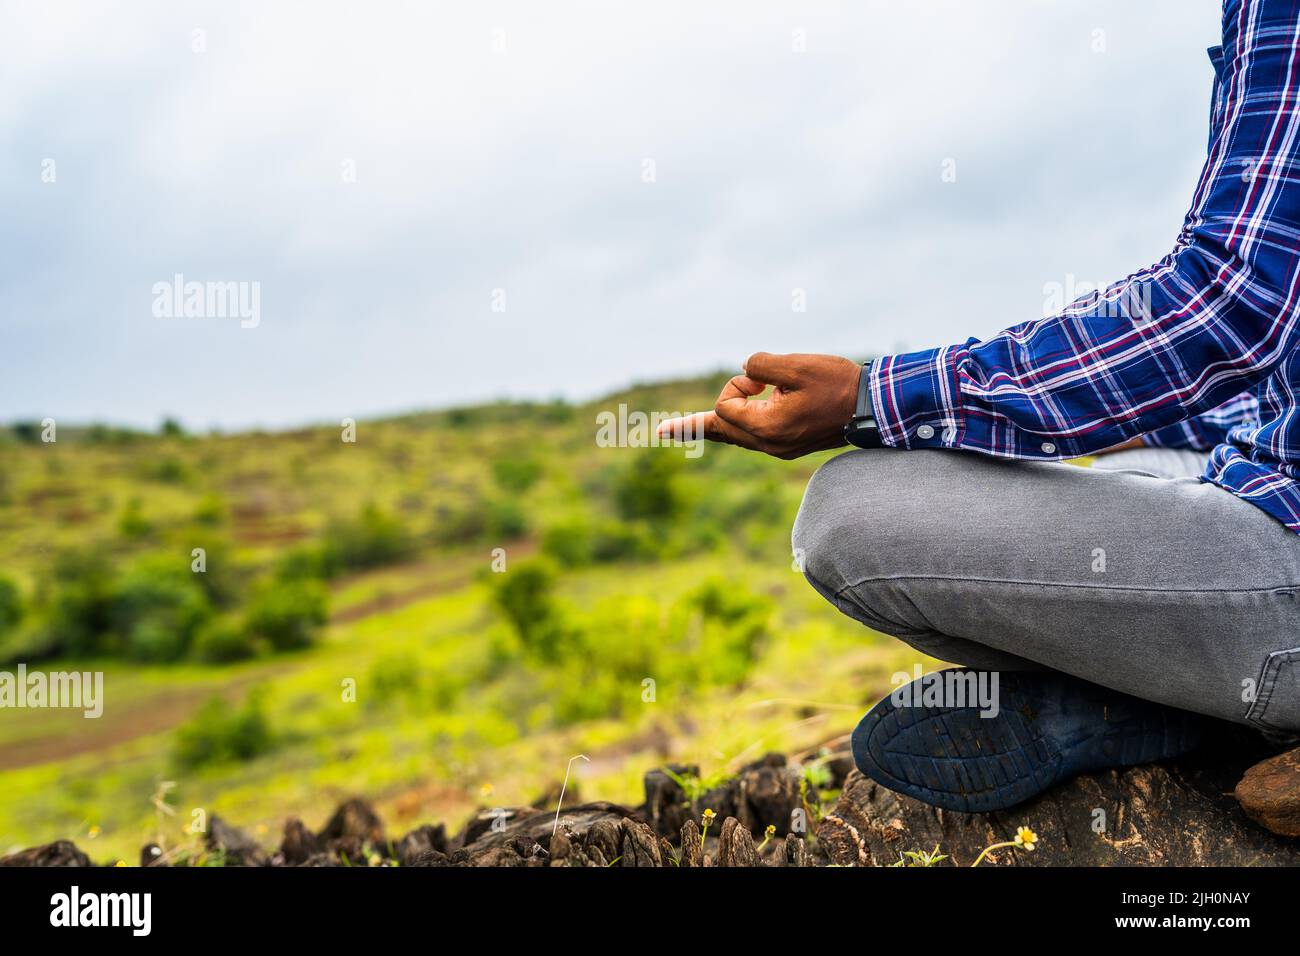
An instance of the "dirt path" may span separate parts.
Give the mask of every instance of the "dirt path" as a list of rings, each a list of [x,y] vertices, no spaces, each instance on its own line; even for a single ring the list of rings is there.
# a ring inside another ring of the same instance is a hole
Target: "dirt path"
[[[76,729],[36,736],[0,745],[0,771],[47,763],[110,747],[143,736],[168,730],[185,721],[205,701],[215,693],[234,701],[244,688],[266,675],[246,675],[226,684],[187,688],[182,691],[166,691],[136,702],[129,710],[114,719],[84,720],[77,714],[69,714],[70,719],[76,719]]]

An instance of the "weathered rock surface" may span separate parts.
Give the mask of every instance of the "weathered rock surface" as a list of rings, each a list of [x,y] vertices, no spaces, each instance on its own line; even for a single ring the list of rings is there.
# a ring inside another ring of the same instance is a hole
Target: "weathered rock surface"
[[[378,847],[385,843],[385,834],[383,824],[373,808],[367,801],[357,798],[352,798],[340,805],[317,837],[327,845],[332,841],[356,841]]]
[[[321,852],[324,848],[322,842],[300,819],[293,817],[285,821],[282,841],[277,863],[294,866],[303,864]]]
[[[1082,776],[1007,812],[968,814],[939,810],[888,790],[853,771],[835,807],[818,828],[818,842],[831,861],[841,865],[892,865],[904,851],[931,851],[937,843],[952,863],[969,865],[986,846],[1012,839],[1018,827],[1026,824],[1040,836],[1034,852],[1002,850],[985,861],[1004,865],[1123,866],[1300,865],[1300,843],[1268,832],[1250,820],[1230,794],[1244,768],[1260,756],[1261,743],[1247,732],[1225,731],[1222,737],[1177,761]]]
[[[269,861],[267,854],[253,838],[239,829],[228,824],[214,813],[209,820],[205,843],[209,851],[223,854],[226,866],[266,866]]]
[[[800,768],[791,765],[784,754],[772,753],[743,768],[734,776],[692,799],[670,775],[661,770],[650,771],[644,778],[645,803],[642,809],[648,822],[662,837],[676,837],[687,820],[699,820],[705,809],[712,809],[719,819],[734,817],[751,832],[761,834],[769,824],[775,827],[775,834],[784,835],[792,831],[807,832],[806,813],[802,791],[806,784]],[[847,766],[829,756],[823,760],[829,777],[828,787],[839,787],[843,777],[852,761]],[[677,777],[698,777],[698,767],[672,764],[669,768]]]
[[[437,826],[423,825],[403,836],[395,848],[398,861],[403,866],[412,865],[416,859],[430,852],[446,853],[448,849],[448,842],[444,825],[439,823]]]
[[[435,848],[417,856],[409,866],[663,866],[659,837],[639,819],[632,809],[607,802],[594,802],[563,809],[557,822],[555,813],[529,807],[487,811],[479,813],[446,849]]]
[[[745,867],[758,866],[759,862],[752,836],[737,818],[729,817],[724,822],[719,836],[717,850],[717,865],[723,867]]]
[[[88,867],[93,865],[87,855],[79,849],[70,841],[63,840],[31,848],[0,858],[0,867]]]
[[[1235,788],[1234,794],[1247,815],[1276,834],[1292,837],[1300,837],[1300,747],[1264,761],[1249,769]]]

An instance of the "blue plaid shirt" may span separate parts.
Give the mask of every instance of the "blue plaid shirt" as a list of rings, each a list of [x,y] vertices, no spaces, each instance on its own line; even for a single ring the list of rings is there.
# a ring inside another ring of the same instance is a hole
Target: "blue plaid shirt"
[[[899,448],[956,447],[1009,458],[1060,459],[1097,452],[1142,435],[1152,444],[1213,450],[1203,480],[1219,485],[1300,532],[1300,200],[1300,0],[1225,0],[1222,45],[1209,50],[1215,69],[1208,154],[1187,215],[1172,251],[1158,263],[1071,304],[1060,314],[1015,326],[987,340],[880,358],[872,367],[869,385],[884,444]]]

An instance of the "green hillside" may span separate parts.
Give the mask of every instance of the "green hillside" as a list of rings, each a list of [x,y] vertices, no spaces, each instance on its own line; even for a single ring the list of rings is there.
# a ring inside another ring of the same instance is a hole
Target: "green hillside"
[[[812,592],[792,566],[788,534],[805,482],[825,455],[788,464],[729,447],[709,446],[695,459],[679,448],[598,447],[597,414],[608,409],[687,411],[710,407],[722,377],[639,387],[588,405],[504,403],[356,423],[352,442],[339,424],[279,433],[190,436],[171,426],[151,434],[59,423],[55,442],[42,441],[41,425],[23,422],[0,432],[0,668],[104,672],[104,716],[57,709],[0,710],[0,852],[68,836],[97,858],[134,858],[142,842],[184,843],[196,809],[256,822],[269,844],[289,813],[316,823],[343,795],[373,797],[393,824],[434,818],[456,823],[475,807],[529,802],[561,779],[570,756],[582,752],[577,790],[635,801],[643,771],[669,758],[699,763],[704,774],[724,774],[768,750],[807,745],[847,729],[915,654],[842,618]]]

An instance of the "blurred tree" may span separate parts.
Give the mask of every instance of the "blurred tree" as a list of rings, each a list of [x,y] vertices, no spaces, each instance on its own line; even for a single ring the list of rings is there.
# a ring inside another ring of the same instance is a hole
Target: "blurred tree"
[[[389,564],[407,557],[414,549],[415,543],[402,521],[386,512],[374,503],[367,503],[355,519],[334,521],[326,530],[325,542],[343,568],[362,569]]]
[[[245,629],[248,635],[255,638],[265,638],[275,650],[294,650],[309,646],[315,640],[320,628],[328,621],[328,602],[326,589],[318,582],[307,580],[279,581],[265,586],[254,597],[246,610]]]
[[[504,491],[515,494],[522,494],[531,488],[541,476],[543,472],[541,463],[531,458],[520,458],[512,457],[495,459],[492,463],[493,476],[498,486]]]
[[[210,764],[234,761],[247,761],[271,749],[274,743],[270,722],[265,711],[263,688],[253,688],[240,708],[235,708],[221,696],[210,698],[199,710],[192,719],[177,730],[173,756],[182,768],[191,769]]]
[[[25,606],[21,590],[17,584],[7,577],[0,577],[0,634],[12,629],[22,620],[25,612]]]
[[[654,450],[643,453],[617,474],[614,484],[615,502],[622,517],[629,519],[648,518],[671,521],[677,517],[682,503],[681,495],[677,487],[677,478],[682,468],[682,457],[667,450]]]

